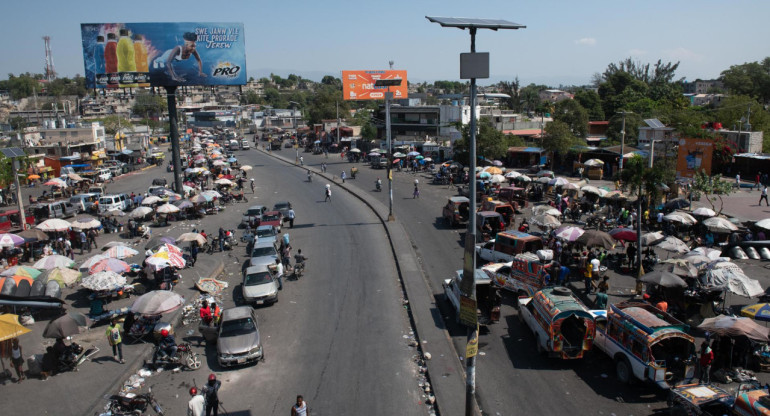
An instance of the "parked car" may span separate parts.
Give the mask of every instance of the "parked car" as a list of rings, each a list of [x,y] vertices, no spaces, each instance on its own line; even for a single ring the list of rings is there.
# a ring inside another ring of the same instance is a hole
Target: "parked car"
[[[254,363],[264,359],[264,353],[255,312],[250,306],[241,306],[224,310],[220,322],[217,343],[217,360],[220,366],[226,367]]]
[[[257,241],[261,243],[264,242],[269,242],[273,244],[277,243],[277,234],[278,234],[277,230],[274,226],[270,225],[259,225],[256,230]]]
[[[263,242],[257,241],[257,242],[252,249],[250,256],[249,266],[268,265],[275,264],[275,261],[280,258],[280,256],[273,242]]]
[[[88,188],[88,193],[93,193],[99,195],[97,196],[101,196],[105,194],[105,188],[101,186],[92,186]]]
[[[282,214],[283,218],[282,221],[284,222],[288,221],[288,212],[291,208],[291,203],[287,201],[282,201],[274,204],[273,211],[278,211]]]
[[[248,150],[250,149],[250,145],[247,139],[242,139],[240,143],[241,145],[241,149],[244,150]]]
[[[277,231],[280,233],[282,224],[284,220],[283,214],[279,211],[268,211],[262,214],[261,221],[260,225],[271,225],[275,226]]]
[[[469,205],[470,201],[467,197],[461,196],[454,196],[449,198],[447,203],[442,210],[442,215],[445,221],[452,227],[465,224],[469,218]]]
[[[97,174],[97,177],[98,181],[103,182],[107,182],[111,180],[112,178],[112,174],[110,170],[108,169],[100,169]]]
[[[94,205],[99,199],[100,195],[95,193],[84,193],[72,196],[69,201],[72,206],[75,207],[76,213],[90,212],[93,209]]]
[[[242,293],[245,302],[254,305],[272,304],[278,301],[278,284],[271,271],[269,266],[265,264],[249,267],[243,272]]]
[[[241,221],[241,225],[248,226],[251,220],[260,218],[267,210],[267,207],[260,205],[255,205],[250,207],[249,207],[243,215]]]

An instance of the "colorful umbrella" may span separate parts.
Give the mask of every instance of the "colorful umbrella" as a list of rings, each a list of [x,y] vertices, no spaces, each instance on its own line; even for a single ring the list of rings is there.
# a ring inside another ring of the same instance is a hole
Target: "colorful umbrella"
[[[5,277],[1,277],[0,280],[0,288],[2,288],[5,283],[6,280],[9,279],[13,280],[16,284],[18,287],[18,284],[22,281],[26,280],[30,285],[34,282],[32,278],[28,276],[23,276],[15,275],[13,276]]]
[[[76,264],[73,260],[67,257],[60,255],[49,255],[38,260],[32,267],[39,269],[44,269],[48,270],[53,269],[59,267],[70,268],[74,268]]]
[[[568,241],[573,242],[582,235],[585,231],[581,228],[573,226],[566,226],[558,229],[555,234],[556,238],[559,238]]]
[[[156,210],[158,213],[163,214],[175,213],[180,211],[180,209],[172,204],[166,203],[166,204],[159,206]]]
[[[636,242],[637,240],[637,235],[635,231],[631,229],[620,227],[622,228],[616,228],[608,232],[610,235],[617,240]]]
[[[32,331],[25,327],[18,322],[18,315],[12,314],[4,314],[0,316],[0,342],[15,338],[26,333]]]
[[[30,174],[32,175],[28,175],[27,178],[32,180],[36,180],[41,178],[41,176],[36,174]]]
[[[98,254],[90,257],[82,263],[81,264],[79,268],[82,269],[88,269],[97,263],[102,260],[108,259],[111,257],[105,254]]]
[[[770,321],[770,303],[760,303],[747,306],[741,309],[741,315],[747,317],[752,318],[756,320],[766,321]]]
[[[125,277],[115,272],[105,270],[88,276],[84,279],[81,284],[84,288],[96,291],[101,291],[121,289],[127,282]]]
[[[65,181],[59,178],[53,178],[44,183],[44,185],[49,186],[54,186],[64,188],[68,187]]]
[[[106,255],[112,258],[121,259],[132,257],[138,254],[138,251],[126,246],[118,246],[110,248],[106,251]]]
[[[17,275],[20,276],[27,276],[35,279],[42,273],[40,270],[27,266],[14,266],[0,273],[0,275],[5,277]]]
[[[47,277],[49,281],[54,280],[60,283],[60,285],[69,287],[80,280],[82,273],[76,270],[65,268],[55,268],[47,272]]]
[[[24,238],[15,234],[7,233],[3,233],[5,234],[0,234],[0,248],[9,248],[17,246],[25,243],[26,241]]]
[[[488,167],[483,170],[483,172],[486,172],[492,175],[500,175],[504,172],[499,167],[493,166],[492,167]]]
[[[130,266],[125,262],[121,260],[114,258],[107,258],[99,261],[89,268],[89,273],[94,274],[103,271],[111,271],[117,273],[122,273],[130,271]]]
[[[159,259],[164,260],[169,264],[177,268],[185,268],[186,262],[183,257],[179,254],[175,252],[163,251],[159,251],[159,252],[150,257],[150,259],[155,258]]]
[[[72,226],[69,222],[62,219],[55,218],[49,219],[44,221],[36,226],[37,229],[48,232],[55,231],[66,231]]]

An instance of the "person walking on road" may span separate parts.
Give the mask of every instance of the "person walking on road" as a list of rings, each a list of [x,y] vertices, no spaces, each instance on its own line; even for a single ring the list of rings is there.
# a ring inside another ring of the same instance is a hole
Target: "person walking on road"
[[[699,362],[700,371],[699,380],[700,384],[708,384],[710,381],[710,374],[711,366],[713,362],[714,358],[714,354],[707,341],[704,341],[701,345],[701,350]]]
[[[218,391],[221,386],[221,382],[216,379],[216,375],[213,373],[209,375],[208,382],[202,389],[203,395],[205,398],[205,402],[206,416],[211,416],[212,412],[214,416],[218,416],[219,401],[218,398]]]
[[[297,398],[296,404],[292,406],[291,412],[291,416],[308,416],[308,407],[302,395],[298,395]]]
[[[113,319],[107,329],[106,334],[108,338],[108,341],[112,348],[113,354],[113,358],[118,362],[124,364],[125,362],[123,358],[122,349],[121,327],[117,319]]]
[[[346,175],[345,171],[343,170],[340,175],[342,182],[343,183],[345,183]]]
[[[761,194],[759,202],[759,206],[761,206],[762,199],[763,200],[765,201],[767,206],[770,206],[770,203],[768,203],[767,189],[767,185],[764,185],[762,188]]]
[[[221,226],[218,231],[219,245],[220,251],[223,252],[224,252],[224,248],[225,232],[223,228]]]
[[[81,252],[80,255],[84,254],[84,250],[86,249],[88,244],[88,240],[86,235],[85,232],[81,231],[79,236]],[[88,248],[90,252],[90,247],[88,247]]]
[[[419,180],[415,179],[414,184],[413,199],[418,198],[419,198],[419,194],[418,181]]]
[[[325,198],[324,202],[331,202],[331,190],[329,185],[326,185],[325,192]]]
[[[205,400],[203,396],[198,394],[198,389],[195,387],[191,387],[189,391],[192,398],[189,400],[188,405],[187,416],[204,416]]]
[[[739,191],[740,189],[740,182],[741,178],[740,173],[737,173],[735,179],[735,186]]]
[[[280,259],[276,259],[275,262],[275,268],[276,272],[275,273],[276,279],[279,285],[279,286],[278,290],[282,290],[282,281],[284,272],[282,263]]]
[[[97,234],[96,230],[92,228],[88,231],[87,236],[88,240],[89,252],[91,251],[91,248],[98,248],[95,239],[97,235]]]
[[[255,193],[255,187],[254,180],[252,177],[250,180],[250,185],[252,193],[252,194]]]
[[[11,348],[11,359],[12,365],[16,373],[18,378],[17,383],[21,383],[25,378],[23,367],[23,352],[19,342],[18,338],[13,338]]]
[[[327,169],[327,166],[325,162],[323,162],[321,166],[322,172],[325,173],[326,173]]]
[[[290,207],[287,213],[287,215],[289,223],[290,228],[293,228],[295,216],[295,212],[292,207]]]

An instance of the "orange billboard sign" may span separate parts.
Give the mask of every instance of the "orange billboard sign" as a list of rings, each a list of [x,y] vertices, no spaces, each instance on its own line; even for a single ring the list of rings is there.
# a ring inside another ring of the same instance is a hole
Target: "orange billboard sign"
[[[345,100],[385,100],[385,93],[389,91],[393,93],[393,99],[399,99],[408,98],[407,74],[407,70],[359,70],[355,71],[342,71],[343,95]],[[402,79],[401,85],[388,87],[382,86],[375,86],[375,82],[381,79]]]
[[[698,172],[704,170],[707,175],[711,175],[711,169],[714,145],[713,140],[705,139],[681,138],[679,141],[677,164],[677,177],[682,178],[692,178]]]

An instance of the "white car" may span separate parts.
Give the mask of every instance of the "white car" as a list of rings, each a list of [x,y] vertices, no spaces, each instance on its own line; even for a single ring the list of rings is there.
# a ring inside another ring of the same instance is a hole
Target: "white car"
[[[112,174],[110,170],[108,169],[100,169],[98,173],[98,178],[100,182],[108,182],[111,178],[112,180]]]
[[[478,243],[475,246],[475,250],[479,258],[488,262],[509,262],[513,260],[513,255],[504,253],[499,251],[495,251],[495,239],[492,239],[486,242]]]
[[[243,273],[242,292],[244,299],[247,303],[255,305],[272,304],[278,301],[278,285],[272,273],[266,265],[249,266]]]

